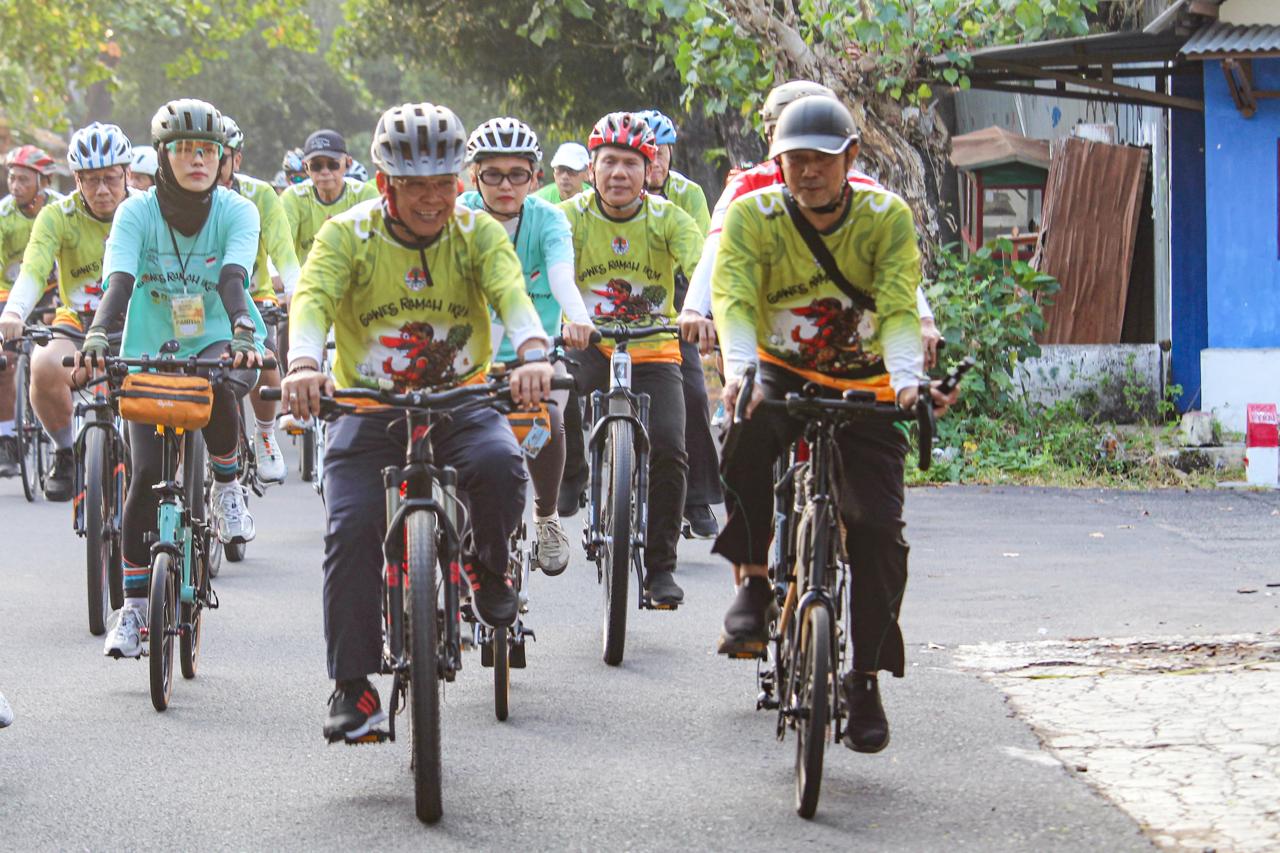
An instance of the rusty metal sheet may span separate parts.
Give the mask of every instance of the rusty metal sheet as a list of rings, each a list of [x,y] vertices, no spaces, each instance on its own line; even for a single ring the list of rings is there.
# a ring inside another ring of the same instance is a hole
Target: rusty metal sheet
[[[1045,312],[1046,328],[1040,339],[1045,344],[1097,344],[1120,343],[1135,243],[1150,153],[1144,148],[1111,145],[1071,138],[1055,141],[1045,196],[1043,220],[1033,266],[1057,278],[1063,287]]]

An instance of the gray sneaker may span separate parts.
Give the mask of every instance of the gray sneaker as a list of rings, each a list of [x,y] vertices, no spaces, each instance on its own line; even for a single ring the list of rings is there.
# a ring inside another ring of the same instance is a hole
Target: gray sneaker
[[[561,526],[558,515],[547,519],[536,519],[536,565],[545,575],[554,576],[561,574],[567,567],[570,558],[569,541]]]
[[[224,544],[252,541],[256,534],[253,518],[247,508],[242,487],[237,481],[227,484],[215,484],[212,496],[212,517],[219,540]]]
[[[16,477],[19,472],[19,451],[17,437],[12,435],[0,436],[0,477]]]
[[[13,720],[13,713],[11,708],[4,696],[0,693],[0,728],[5,728],[12,724]]]
[[[136,658],[142,656],[144,649],[141,634],[145,624],[145,615],[140,608],[126,605],[120,612],[120,617],[115,627],[106,638],[103,655],[117,659],[125,657]]]

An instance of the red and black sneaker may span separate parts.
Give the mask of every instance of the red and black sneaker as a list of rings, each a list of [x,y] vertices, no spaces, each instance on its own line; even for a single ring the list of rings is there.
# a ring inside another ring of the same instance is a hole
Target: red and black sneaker
[[[387,717],[381,706],[379,694],[366,677],[352,680],[338,681],[329,701],[329,712],[324,728],[324,735],[330,743],[344,739],[354,741],[368,734],[378,726],[386,721]]]

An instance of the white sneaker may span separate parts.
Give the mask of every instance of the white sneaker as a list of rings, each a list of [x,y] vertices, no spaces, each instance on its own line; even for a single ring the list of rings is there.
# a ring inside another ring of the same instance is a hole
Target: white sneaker
[[[4,696],[0,693],[0,728],[5,728],[12,724],[13,720],[13,713],[11,708]]]
[[[280,483],[285,480],[287,471],[285,462],[274,432],[264,432],[256,429],[255,448],[258,476],[261,481],[269,483]]]
[[[309,419],[306,421],[301,421],[296,418],[290,412],[286,412],[278,416],[277,423],[279,428],[289,435],[299,435],[306,431]]]
[[[537,566],[545,575],[552,576],[560,574],[566,569],[569,561],[569,541],[561,526],[558,515],[545,519],[535,518],[537,544],[535,553]]]
[[[126,605],[120,612],[120,617],[115,627],[107,637],[104,646],[104,655],[118,659],[123,657],[138,658],[143,654],[143,647],[141,632],[145,624],[145,615],[140,608]]]
[[[225,544],[252,541],[256,533],[253,518],[246,506],[242,488],[238,482],[227,483],[215,483],[212,496],[212,514],[216,532],[220,541]]]

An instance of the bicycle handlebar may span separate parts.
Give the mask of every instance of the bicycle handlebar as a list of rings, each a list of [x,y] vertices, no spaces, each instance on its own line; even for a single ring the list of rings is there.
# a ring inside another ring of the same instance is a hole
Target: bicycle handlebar
[[[677,326],[665,325],[653,325],[638,327],[630,327],[619,323],[611,326],[605,325],[598,327],[600,334],[605,337],[611,338],[618,343],[661,334],[678,334],[679,330]]]
[[[258,304],[259,313],[262,318],[265,325],[270,326],[278,326],[286,322],[288,318],[288,313],[286,308],[282,305],[269,303]]]
[[[327,408],[341,413],[352,411],[357,407],[342,403],[342,399],[371,401],[392,408],[415,409],[425,410],[449,408],[488,396],[499,396],[509,394],[509,383],[503,379],[469,385],[465,385],[439,392],[412,391],[403,393],[396,393],[388,390],[364,388],[336,389],[333,395],[321,395],[322,410]],[[575,380],[568,376],[556,376],[551,379],[551,390],[571,390]],[[280,387],[265,387],[260,389],[261,399],[268,401],[281,401],[281,391]]]
[[[236,368],[230,357],[221,357],[216,359],[192,357],[180,358],[169,356],[156,357],[145,355],[140,358],[123,358],[108,356],[101,359],[101,364],[96,356],[89,360],[91,366],[100,366],[109,372],[114,371],[120,372],[135,367],[163,372],[180,372],[187,373],[199,369],[250,369],[271,370],[278,366],[275,358],[265,358],[259,368]],[[62,367],[76,367],[76,356],[65,356],[62,360]]]

